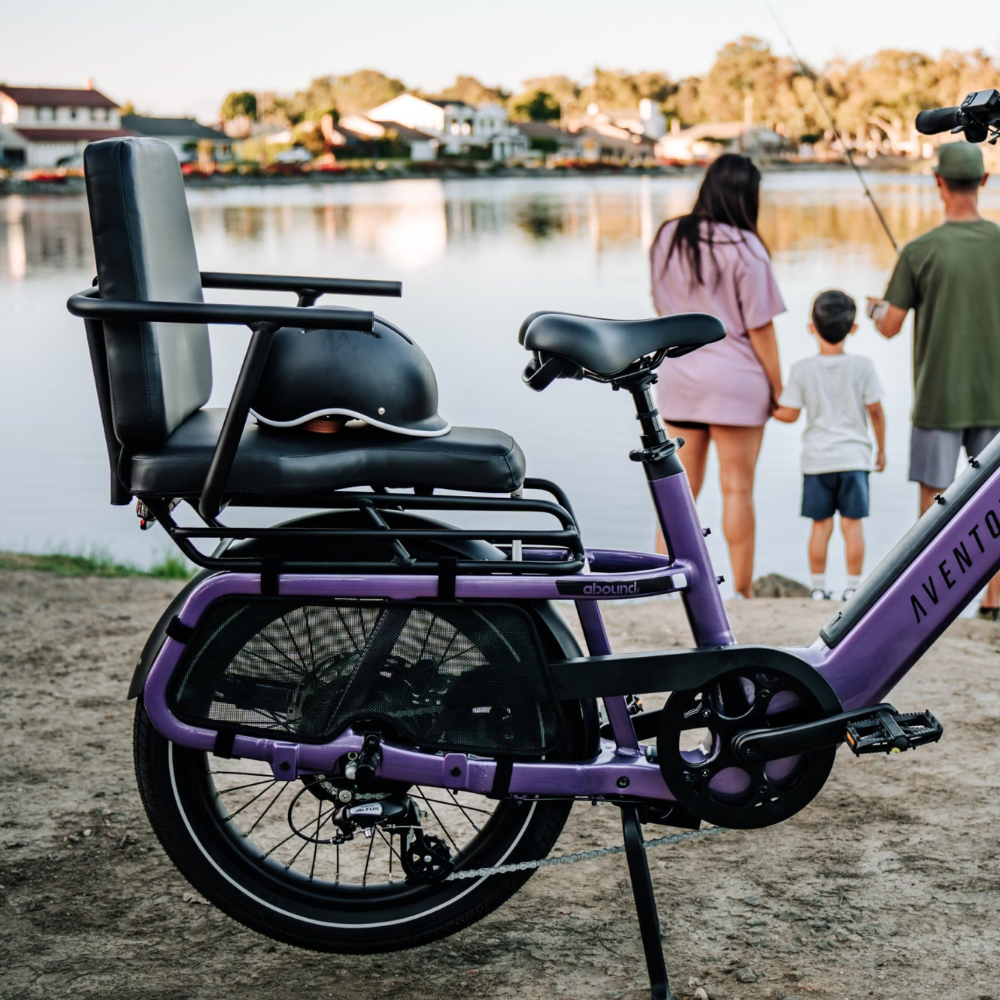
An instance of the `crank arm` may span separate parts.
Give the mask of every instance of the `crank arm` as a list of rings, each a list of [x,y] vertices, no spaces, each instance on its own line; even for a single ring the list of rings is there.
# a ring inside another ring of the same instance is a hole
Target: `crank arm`
[[[808,723],[787,726],[743,731],[736,734],[731,741],[732,752],[739,758],[748,761],[775,760],[839,744],[845,741],[849,724],[883,712],[895,714],[895,709],[889,702],[871,706],[866,706]]]

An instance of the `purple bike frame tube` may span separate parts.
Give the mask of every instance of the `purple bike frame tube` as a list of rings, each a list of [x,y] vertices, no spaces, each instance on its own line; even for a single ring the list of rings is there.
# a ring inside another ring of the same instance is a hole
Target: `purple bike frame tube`
[[[589,796],[622,795],[622,778],[627,779],[628,794],[637,797],[673,801],[658,767],[644,758],[619,754],[606,741],[599,756],[591,761],[514,763],[510,786],[511,795],[555,794]],[[493,787],[496,765],[494,761],[471,758],[462,753],[430,754],[383,742],[380,773],[390,779],[487,794]],[[302,774],[328,772],[344,754],[362,749],[363,736],[349,729],[329,744],[302,744],[244,735],[235,736],[231,755],[270,763],[276,778],[291,780]],[[146,709],[156,729],[171,742],[211,753],[217,736],[216,731],[188,725],[175,718],[167,706],[167,687],[171,674],[184,649],[182,644],[168,637],[147,680],[143,695]]]
[[[639,742],[624,697],[618,696],[603,699],[609,722],[610,722],[618,750],[630,756],[635,756],[641,753]],[[608,655],[612,652],[598,603],[591,601],[582,601],[575,604],[590,656]]]
[[[675,564],[684,564],[691,573],[683,598],[695,641],[698,646],[731,646],[735,641],[719,589],[686,473],[681,473],[652,481],[649,486],[668,550]]]
[[[880,702],[995,572],[1000,561],[1000,469],[983,484],[842,639],[831,649],[820,639],[809,648],[790,650],[820,670],[836,691],[846,710]]]

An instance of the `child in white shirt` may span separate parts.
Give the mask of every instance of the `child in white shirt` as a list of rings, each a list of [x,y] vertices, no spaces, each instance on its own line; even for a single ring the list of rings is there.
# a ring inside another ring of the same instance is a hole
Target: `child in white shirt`
[[[869,513],[868,477],[873,464],[869,422],[878,446],[873,468],[880,473],[885,467],[885,418],[881,403],[884,393],[870,358],[845,354],[845,339],[857,330],[855,302],[842,291],[830,290],[815,296],[809,327],[819,346],[818,355],[794,363],[773,416],[782,422],[795,422],[804,407],[807,420],[802,439],[801,465],[804,478],[801,514],[813,520],[809,549],[812,596],[816,599],[831,599],[825,578],[828,544],[833,531],[833,513],[838,512],[845,542],[848,577],[843,599],[848,599],[861,582],[865,550],[862,521]]]

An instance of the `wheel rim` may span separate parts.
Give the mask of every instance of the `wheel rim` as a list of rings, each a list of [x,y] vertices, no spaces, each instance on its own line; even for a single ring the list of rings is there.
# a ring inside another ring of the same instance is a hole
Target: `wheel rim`
[[[301,782],[277,782],[261,762],[222,759],[168,744],[168,763],[174,800],[193,842],[212,867],[253,902],[300,921],[345,929],[397,925],[421,918],[458,901],[482,883],[483,878],[440,883],[423,883],[405,879],[400,865],[398,839],[394,853],[377,831],[370,840],[360,835],[340,846],[321,843],[329,835],[331,802],[316,798]],[[480,867],[503,863],[517,847],[537,808],[537,803],[494,802],[468,793],[453,793],[453,799],[443,789],[414,787],[410,793],[421,808],[423,830],[446,840],[453,858],[461,867]],[[288,827],[289,814],[300,833]],[[459,829],[456,817],[462,817],[465,833]]]

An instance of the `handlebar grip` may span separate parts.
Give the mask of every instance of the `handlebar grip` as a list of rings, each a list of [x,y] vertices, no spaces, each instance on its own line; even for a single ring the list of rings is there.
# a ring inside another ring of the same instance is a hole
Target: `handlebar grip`
[[[955,107],[926,110],[919,112],[916,118],[916,127],[918,132],[927,135],[935,134],[951,130],[959,125],[958,114],[960,109]]]

